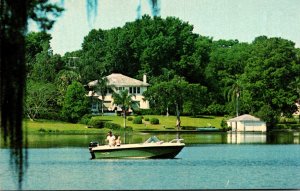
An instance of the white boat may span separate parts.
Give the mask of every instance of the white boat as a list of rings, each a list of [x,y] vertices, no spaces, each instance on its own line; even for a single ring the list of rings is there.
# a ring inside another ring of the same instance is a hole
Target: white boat
[[[91,142],[89,146],[90,154],[91,152],[92,159],[118,158],[175,158],[177,154],[181,151],[185,144],[181,142],[184,139],[174,139],[169,142],[160,141],[156,136],[151,136],[146,142],[138,144],[122,144],[119,146],[100,145],[96,142]]]

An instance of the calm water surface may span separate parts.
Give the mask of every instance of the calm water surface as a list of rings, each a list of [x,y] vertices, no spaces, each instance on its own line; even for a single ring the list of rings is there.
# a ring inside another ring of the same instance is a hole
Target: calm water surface
[[[175,159],[167,159],[161,160],[157,159],[129,160],[125,159],[117,160],[91,160],[87,145],[90,140],[99,140],[98,136],[92,135],[88,136],[82,135],[37,135],[29,137],[29,165],[23,183],[23,189],[31,190],[36,189],[127,189],[229,189],[261,189],[269,189],[276,188],[287,189],[300,188],[300,155],[299,134],[284,134],[279,136],[262,134],[244,134],[236,135],[213,133],[206,134],[181,134],[188,144]],[[0,151],[0,189],[17,189],[14,175],[9,166],[9,150],[2,147]],[[147,139],[150,134],[127,135],[127,142],[139,142]],[[174,138],[174,134],[168,135],[156,135],[161,139],[165,140]]]

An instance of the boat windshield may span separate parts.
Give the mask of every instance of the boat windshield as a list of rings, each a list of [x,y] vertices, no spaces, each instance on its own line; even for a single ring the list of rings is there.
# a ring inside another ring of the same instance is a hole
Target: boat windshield
[[[152,136],[146,141],[144,142],[147,143],[153,143],[160,142],[160,141],[156,136]]]

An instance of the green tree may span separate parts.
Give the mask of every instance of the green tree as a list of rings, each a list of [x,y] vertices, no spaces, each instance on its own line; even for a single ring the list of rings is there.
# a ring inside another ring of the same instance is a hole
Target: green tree
[[[56,54],[57,55],[53,55],[50,45],[45,43],[43,46],[43,51],[37,54],[36,53],[35,59],[32,65],[33,65],[32,69],[33,70],[29,71],[28,77],[33,80],[40,81],[47,83],[51,82],[52,83],[54,82],[57,74],[63,67],[64,63],[60,55]]]
[[[119,72],[129,76],[134,76],[139,79],[145,73],[152,77],[158,76],[163,73],[162,69],[165,68],[175,71],[177,75],[185,77],[193,82],[197,82],[203,78],[204,65],[208,62],[209,48],[211,39],[204,37],[197,41],[198,35],[193,33],[193,26],[174,17],[168,17],[165,19],[158,17],[151,18],[150,16],[146,15],[140,19],[133,22],[127,22],[124,26],[108,30],[92,30],[85,38],[82,46],[80,66],[81,75],[89,77],[90,81],[96,79],[98,75],[103,76],[107,75],[113,72]],[[196,47],[197,45],[197,52],[194,54]]]
[[[269,126],[273,126],[275,123],[279,115],[283,115],[288,116],[296,110],[295,101],[298,97],[296,88],[291,85],[300,72],[299,65],[294,46],[296,45],[291,41],[279,38],[268,38],[264,36],[255,39],[252,45],[252,50],[251,57],[247,62],[244,73],[241,77],[241,82],[243,85],[243,93],[249,95],[247,100],[243,100],[243,102],[247,102],[247,109],[249,113],[263,114],[267,107],[273,111],[267,121]]]
[[[187,88],[186,93],[185,99],[183,107],[185,112],[189,113],[193,116],[195,116],[200,113],[205,111],[205,109],[208,104],[207,92],[207,88],[198,84],[189,84]]]
[[[60,106],[62,106],[64,101],[64,97],[66,93],[68,86],[72,84],[71,83],[75,81],[79,82],[81,81],[81,77],[77,72],[70,70],[60,70],[58,74],[56,75],[55,80],[55,84],[57,87],[59,96],[58,96],[57,100],[57,104]]]
[[[242,87],[241,83],[238,79],[238,77],[235,78],[237,79],[233,79],[231,83],[232,85],[228,87],[224,90],[226,91],[224,92],[227,99],[228,102],[229,100],[229,104],[234,106],[235,110],[236,116],[239,116],[240,97],[242,92]]]
[[[56,89],[54,85],[49,83],[47,84],[39,82],[29,81],[27,83],[26,92],[25,111],[26,114],[31,121],[35,120],[37,116],[43,112],[48,112],[54,109],[56,103],[57,93]]]
[[[44,46],[48,44],[49,45],[50,43],[51,37],[52,39],[51,35],[43,31],[44,32],[31,32],[26,35],[25,40],[25,50],[26,52],[25,57],[27,69],[27,71],[31,71],[35,62],[35,59],[37,54],[42,52],[44,48]]]
[[[88,113],[90,105],[84,88],[82,84],[78,82],[74,81],[71,85],[68,86],[63,105],[62,112],[63,117],[68,121],[73,123],[78,122],[78,121],[83,115]]]
[[[152,85],[154,86],[149,87],[147,91],[143,94],[145,97],[145,99],[149,100],[150,106],[152,108],[156,108],[162,111],[173,112],[177,116],[177,120],[176,124],[179,129],[180,125],[180,114],[183,110],[183,105],[186,98],[187,93],[188,83],[182,77],[176,76],[171,80],[166,82],[162,82]]]
[[[209,58],[210,60],[205,70],[205,76],[206,80],[203,84],[208,87],[209,96],[211,100],[211,104],[215,102],[221,105],[225,106],[229,100],[231,106],[231,100],[232,99],[228,100],[228,91],[230,90],[237,79],[237,77],[244,73],[244,69],[250,56],[251,48],[249,44],[245,43],[240,43],[236,40],[220,40],[212,42],[211,51]],[[229,107],[232,108],[232,106]]]
[[[105,61],[105,57],[107,50],[107,45],[106,47],[107,41],[107,33],[109,32],[100,29],[98,30],[92,29],[86,37],[84,37],[84,40],[82,44],[82,48],[83,49],[78,52],[73,53],[72,56],[75,56],[79,58],[79,62],[78,63],[80,74],[82,77],[82,81],[83,83],[87,83],[91,81],[99,78],[99,74],[101,76],[109,75],[107,74],[111,71],[108,71],[108,65]],[[71,56],[71,54],[66,54],[66,56]]]
[[[130,108],[132,109],[138,106],[137,102],[133,101],[132,99],[132,95],[128,93],[128,89],[121,91],[118,93],[114,92],[112,95],[114,101],[112,102],[122,108],[122,110],[124,118],[124,128],[126,128],[126,113]]]

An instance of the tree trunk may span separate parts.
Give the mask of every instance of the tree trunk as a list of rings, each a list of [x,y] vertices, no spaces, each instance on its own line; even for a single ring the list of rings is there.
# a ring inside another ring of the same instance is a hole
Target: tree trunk
[[[166,115],[168,118],[169,114],[169,108],[167,106],[167,111]]]
[[[101,111],[103,117],[104,114],[104,101],[102,99],[102,106]]]
[[[126,128],[126,110],[124,110],[124,143],[126,143],[126,130],[125,132]]]
[[[124,130],[126,127],[126,110],[124,110]]]
[[[236,115],[238,118],[239,114],[239,93],[237,93],[236,96],[237,96],[236,101]]]
[[[178,131],[180,128],[180,122],[181,124],[180,118],[180,114],[177,102],[176,104],[176,108],[177,118],[176,124],[177,128]]]

